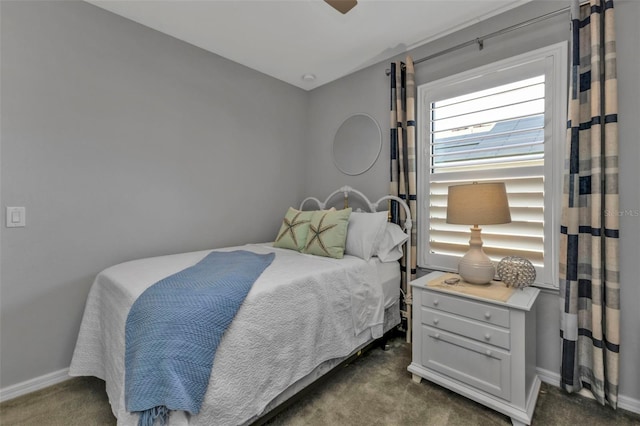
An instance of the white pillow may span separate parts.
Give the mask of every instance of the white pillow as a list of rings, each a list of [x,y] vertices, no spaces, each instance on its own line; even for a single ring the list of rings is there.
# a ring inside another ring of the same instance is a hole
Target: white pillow
[[[356,256],[367,261],[376,254],[378,243],[382,238],[387,220],[387,212],[381,212],[370,213],[360,212],[352,212],[349,218],[345,250],[345,254]]]
[[[385,231],[377,249],[377,257],[383,262],[387,262],[396,261],[402,258],[403,254],[402,246],[408,238],[408,235],[401,229],[399,225],[392,223],[386,223]]]

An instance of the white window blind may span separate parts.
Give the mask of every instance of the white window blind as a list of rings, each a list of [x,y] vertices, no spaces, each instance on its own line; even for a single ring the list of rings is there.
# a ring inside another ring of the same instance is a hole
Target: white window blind
[[[536,77],[454,98],[433,102],[429,105],[431,118],[430,138],[431,142],[431,165],[432,173],[457,170],[476,170],[485,168],[521,166],[525,163],[541,164],[544,157],[544,108],[545,92],[544,74]]]
[[[536,282],[541,285],[556,286],[553,277],[555,253],[554,232],[556,199],[560,191],[559,174],[554,172],[560,165],[555,157],[561,155],[564,135],[561,108],[564,96],[559,95],[565,76],[560,74],[563,48],[559,45],[424,85],[419,87],[419,140],[423,149],[419,161],[419,191],[423,201],[419,217],[422,231],[419,240],[419,264],[423,267],[446,270],[456,270],[458,261],[469,248],[470,226],[445,223],[448,185],[476,182],[505,182],[513,222],[507,224],[482,226],[483,250],[495,263],[504,257],[514,255],[528,258],[536,268],[538,277]]]
[[[452,180],[432,180],[430,187],[429,248],[432,254],[437,254],[460,257],[464,255],[469,248],[469,226],[446,224],[446,213],[447,191],[449,185],[485,181],[503,181],[506,185],[512,220],[511,224],[482,226],[483,249],[492,260],[497,261],[506,256],[515,255],[527,258],[537,267],[544,267],[544,177],[540,175],[538,168],[532,168],[530,176],[504,177],[492,179]]]

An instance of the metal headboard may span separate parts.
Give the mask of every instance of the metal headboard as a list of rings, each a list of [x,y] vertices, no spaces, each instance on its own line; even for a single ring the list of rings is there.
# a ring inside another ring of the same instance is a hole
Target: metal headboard
[[[407,342],[411,342],[412,324],[411,326],[412,304],[412,293],[409,281],[411,278],[411,244],[412,222],[410,209],[406,202],[397,196],[389,195],[384,196],[373,203],[361,192],[349,186],[344,186],[329,195],[324,202],[314,197],[306,197],[300,204],[299,210],[302,210],[307,202],[314,201],[320,209],[326,209],[329,202],[337,195],[342,193],[344,202],[344,208],[349,208],[349,194],[356,194],[361,200],[365,202],[370,212],[377,212],[380,203],[386,202],[388,204],[392,201],[396,201],[404,209],[405,213],[404,231],[408,236],[405,246],[406,261],[405,265],[406,289],[406,293],[401,291],[403,293],[406,310],[401,310],[401,315],[407,320],[407,334],[406,338]],[[391,216],[390,210],[387,205],[389,212],[389,221]]]

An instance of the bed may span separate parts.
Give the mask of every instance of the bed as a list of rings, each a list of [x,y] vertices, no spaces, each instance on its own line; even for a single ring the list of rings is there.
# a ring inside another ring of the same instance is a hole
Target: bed
[[[361,193],[349,187],[343,187],[329,195],[324,202],[312,197],[305,199],[299,207],[300,212],[312,201],[323,211],[338,194],[343,194],[346,206],[354,193],[370,213],[354,212],[350,215],[344,257],[336,258],[314,255],[276,246],[272,243],[252,244],[213,250],[225,252],[240,250],[260,254],[275,253],[274,260],[256,280],[221,340],[216,352],[204,400],[198,415],[192,415],[184,411],[171,411],[168,425],[229,425],[250,424],[262,419],[292,397],[357,352],[397,326],[401,321],[400,298],[400,266],[395,255],[410,238],[411,222],[407,220],[401,236],[388,224],[374,232],[369,229],[373,212],[377,212],[379,205],[394,200],[408,213],[407,204],[395,196],[386,196],[372,203]],[[71,376],[95,376],[105,381],[108,398],[119,425],[138,424],[138,414],[125,411],[125,325],[129,311],[138,297],[153,284],[200,261],[212,251],[206,250],[130,261],[106,269],[97,275],[89,294],[70,368]],[[375,253],[373,245],[387,247],[387,251]],[[397,233],[390,238],[391,228]]]

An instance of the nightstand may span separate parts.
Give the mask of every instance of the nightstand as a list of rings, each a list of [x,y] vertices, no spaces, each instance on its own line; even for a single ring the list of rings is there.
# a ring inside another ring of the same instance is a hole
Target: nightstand
[[[447,388],[510,417],[514,425],[530,425],[541,382],[536,373],[536,333],[535,302],[540,290],[532,287],[516,289],[506,302],[484,298],[458,292],[454,288],[427,287],[428,283],[444,275],[442,272],[433,272],[411,282],[413,293],[413,331],[412,362],[408,368],[417,384],[423,378]]]

